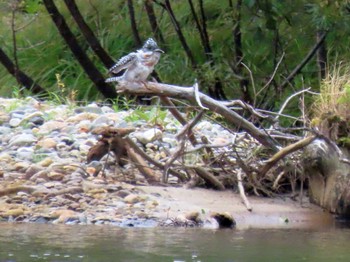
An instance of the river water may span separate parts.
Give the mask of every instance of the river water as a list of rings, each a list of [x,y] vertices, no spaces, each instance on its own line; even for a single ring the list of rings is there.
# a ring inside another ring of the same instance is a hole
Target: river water
[[[277,261],[350,261],[350,229],[332,226],[320,229],[269,229],[221,230],[185,228],[121,228],[109,226],[98,226],[30,224],[18,224],[0,223],[0,262],[50,261],[55,262],[72,261],[97,262],[106,262],[121,261],[132,262],[137,261],[168,262],[193,261],[212,262]]]

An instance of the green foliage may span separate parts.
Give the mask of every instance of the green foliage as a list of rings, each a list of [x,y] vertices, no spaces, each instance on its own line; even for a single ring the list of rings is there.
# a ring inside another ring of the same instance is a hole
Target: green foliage
[[[252,89],[250,73],[245,67],[241,76],[234,75],[235,61],[235,47],[232,33],[236,25],[236,1],[232,0],[233,8],[229,5],[229,1],[215,1],[203,0],[207,22],[207,29],[212,50],[213,64],[206,56],[187,1],[171,1],[174,12],[197,64],[195,70],[188,59],[178,38],[171,20],[165,11],[159,5],[153,5],[165,42],[163,47],[166,51],[156,69],[163,82],[187,86],[193,84],[195,78],[202,78],[200,89],[204,91],[215,83],[216,78],[220,78],[228,98],[236,99],[242,95],[238,77],[249,78],[251,94],[258,93],[257,104],[269,109],[274,109],[290,94],[303,87],[311,86],[317,90],[319,86],[318,67],[314,60],[308,63],[300,75],[295,78],[291,86],[282,90],[277,87],[301,61],[316,42],[315,32],[319,30],[328,30],[327,43],[330,58],[336,57],[344,61],[350,59],[350,32],[349,13],[345,7],[347,1],[309,0],[295,1],[265,0],[261,1],[251,0],[243,0],[240,25],[242,40],[243,62],[251,71],[256,88],[254,93]],[[40,0],[22,0],[20,7],[16,12],[15,20],[18,61],[19,67],[48,91],[52,99],[58,102],[66,102],[71,100],[70,95],[74,93],[74,101],[103,99],[102,98],[60,36]],[[137,48],[132,37],[127,5],[124,0],[85,1],[76,0],[81,12],[99,39],[103,47],[116,59]],[[11,3],[16,0],[0,1],[0,41],[1,47],[13,60],[13,46],[11,26]],[[82,46],[99,70],[107,76],[107,71],[88,46],[62,1],[55,1]],[[22,89],[11,75],[0,64],[0,96],[18,96],[23,94]],[[143,40],[153,34],[142,1],[133,1],[139,34]],[[270,86],[261,90],[273,74],[283,53],[285,54]],[[295,114],[298,110],[298,105],[291,104],[286,113]],[[128,98],[119,102],[115,104],[115,110],[120,110],[120,102],[128,108]],[[64,92],[58,87],[56,75],[60,75],[60,80],[65,86]],[[198,1],[194,1],[196,10],[199,11]],[[139,118],[148,118],[140,115]]]
[[[148,124],[155,125],[164,125],[164,122],[168,112],[167,110],[162,110],[158,107],[157,106],[153,106],[150,111],[145,111],[145,110],[141,108],[139,109],[135,109],[129,116],[125,118],[125,121],[130,122],[136,122],[141,120],[147,122]]]
[[[26,0],[22,1],[24,6],[23,10],[27,13],[30,14],[35,14],[40,11],[41,5],[41,0]]]
[[[341,137],[337,140],[337,144],[345,148],[350,149],[350,138],[348,137]]]
[[[338,98],[338,103],[343,104],[347,104],[345,105],[350,106],[350,83],[346,83],[343,88],[343,94],[342,96]]]

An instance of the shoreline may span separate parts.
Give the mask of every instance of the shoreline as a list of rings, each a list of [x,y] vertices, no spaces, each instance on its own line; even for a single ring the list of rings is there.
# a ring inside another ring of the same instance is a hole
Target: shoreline
[[[78,107],[72,107],[65,105],[55,105],[38,101],[29,97],[25,99],[0,99],[3,109],[0,113],[0,221],[8,221],[67,224],[119,224],[129,220],[154,220],[181,219],[189,213],[197,213],[201,221],[206,221],[212,212],[227,212],[237,221],[237,228],[262,227],[309,227],[330,225],[335,222],[333,217],[305,200],[303,207],[288,198],[261,198],[247,196],[254,211],[249,212],[242,202],[240,196],[230,190],[220,191],[198,188],[187,189],[173,186],[162,187],[149,185],[138,169],[132,163],[123,168],[116,164],[115,158],[111,157],[87,163],[87,156],[91,147],[98,142],[98,138],[92,131],[97,128],[109,126],[118,127],[132,127],[137,129],[134,139],[138,140],[150,156],[164,162],[168,159],[170,151],[175,149],[177,145],[176,134],[183,126],[170,116],[164,123],[167,129],[157,131],[162,139],[154,135],[154,130],[145,119],[130,120],[133,113],[132,110],[115,112],[112,108],[105,106],[100,107],[95,104]],[[207,136],[215,140],[235,141],[235,136],[217,124],[204,120],[196,132],[200,134],[204,129]],[[171,183],[183,184],[175,177],[171,177]],[[151,130],[152,137],[145,137],[147,130]],[[134,182],[130,184],[121,181]]]
[[[282,228],[312,228],[329,227],[334,225],[335,219],[333,215],[324,211],[319,207],[310,203],[307,198],[302,199],[304,203],[301,207],[298,201],[292,201],[289,197],[269,198],[265,198],[253,196],[248,197],[253,209],[251,212],[246,209],[238,193],[235,193],[229,190],[221,191],[217,191],[200,188],[188,189],[182,188],[150,186],[140,187],[146,194],[161,194],[157,199],[160,209],[167,210],[170,217],[176,217],[187,213],[196,212],[200,212],[202,220],[207,219],[212,211],[222,213],[227,212],[232,215],[236,222],[236,229],[263,228],[263,229]],[[159,214],[159,218],[164,218],[164,214]]]

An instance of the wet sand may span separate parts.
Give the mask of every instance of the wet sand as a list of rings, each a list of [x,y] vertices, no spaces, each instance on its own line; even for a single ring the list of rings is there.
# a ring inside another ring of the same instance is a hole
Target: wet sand
[[[203,219],[209,216],[211,212],[228,212],[233,216],[237,223],[237,229],[258,228],[317,228],[334,226],[335,220],[331,214],[322,210],[321,208],[310,203],[306,197],[303,200],[301,206],[299,200],[294,201],[288,197],[267,198],[252,196],[247,197],[253,209],[250,213],[246,208],[238,194],[228,190],[224,191],[217,191],[197,188],[189,189],[174,187],[141,186],[137,187],[146,194],[156,199],[159,204],[158,208],[159,212],[158,214],[159,218],[174,217],[191,212],[200,212]]]

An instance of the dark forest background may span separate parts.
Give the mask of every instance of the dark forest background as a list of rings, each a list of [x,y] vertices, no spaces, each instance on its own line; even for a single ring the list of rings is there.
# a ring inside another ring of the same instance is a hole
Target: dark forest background
[[[33,95],[48,99],[53,96],[66,96],[77,101],[103,100],[107,98],[116,99],[116,93],[113,86],[104,83],[108,68],[120,57],[140,47],[148,37],[154,37],[162,49],[166,51],[157,67],[154,76],[161,82],[184,86],[191,86],[197,78],[202,91],[219,100],[240,99],[258,108],[276,111],[287,97],[302,89],[310,87],[316,92],[320,92],[320,84],[334,64],[345,63],[350,59],[350,1],[320,0],[223,0],[219,1],[199,0],[1,0],[0,5],[0,95],[8,97],[16,95]],[[290,115],[298,106],[298,100],[288,106]]]

